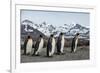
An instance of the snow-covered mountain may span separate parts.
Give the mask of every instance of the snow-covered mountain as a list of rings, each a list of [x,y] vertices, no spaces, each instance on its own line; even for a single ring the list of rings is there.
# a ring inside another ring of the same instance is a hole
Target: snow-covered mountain
[[[45,22],[44,22],[40,24],[36,24],[29,20],[23,20],[25,21],[21,21],[23,22],[20,24],[25,26],[23,30],[27,32],[34,32],[33,28],[34,29],[36,29],[45,35],[48,36],[52,33],[54,32],[55,28],[53,25],[49,24],[48,24]],[[30,27],[30,28],[27,27],[31,26]],[[37,34],[38,34],[38,33],[37,32]]]
[[[28,35],[30,35],[34,37],[35,38],[39,36],[40,34],[44,36],[45,36],[42,32],[34,28],[34,26],[37,26],[32,24],[34,23],[28,20],[25,20],[21,22],[21,38],[23,39]]]
[[[76,24],[74,27],[70,28],[68,32],[67,32],[69,35],[73,35],[77,33],[80,33],[81,35],[86,33],[89,32],[89,28],[84,27],[79,24]]]
[[[25,20],[21,22],[21,26],[26,26],[22,28],[24,29],[23,30],[21,29],[23,31],[24,30],[24,32],[35,32],[33,31],[37,32],[35,30],[37,30],[42,33],[46,36],[49,36],[51,34],[55,34],[55,36],[56,36],[60,35],[58,34],[62,32],[67,36],[71,36],[77,34],[75,33],[80,33],[82,37],[83,36],[89,36],[89,28],[84,27],[79,24],[64,24],[61,26],[54,26],[53,24],[49,24],[45,22],[41,23],[42,24],[37,24],[29,20]],[[39,33],[37,33],[37,34],[38,34]]]

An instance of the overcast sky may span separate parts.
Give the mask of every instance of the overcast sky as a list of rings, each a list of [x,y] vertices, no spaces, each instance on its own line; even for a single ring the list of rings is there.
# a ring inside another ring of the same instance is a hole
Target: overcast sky
[[[25,20],[26,19],[30,20],[37,24],[40,24],[45,21],[45,22],[49,24],[53,24],[55,26],[60,26],[64,24],[68,24],[77,23],[87,27],[89,27],[89,18],[90,20],[89,15],[90,17],[89,13],[75,12],[62,12],[58,11],[60,12],[48,11],[41,11],[27,10],[21,10],[21,21]]]

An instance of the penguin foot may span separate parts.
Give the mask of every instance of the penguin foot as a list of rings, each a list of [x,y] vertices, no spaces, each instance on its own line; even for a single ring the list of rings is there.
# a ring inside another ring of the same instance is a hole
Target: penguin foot
[[[77,50],[72,51],[75,53],[76,51]]]
[[[59,55],[64,55],[66,53],[64,53],[63,53],[60,52],[55,54]]]
[[[33,56],[35,56],[34,52],[32,55]]]
[[[52,55],[48,55],[45,57],[49,57],[50,58],[54,56]]]
[[[30,53],[25,54],[28,55],[30,55]]]
[[[57,55],[61,55],[61,53],[56,53]]]
[[[61,53],[61,55],[65,55],[65,53]]]
[[[49,56],[47,57],[52,58],[54,56]]]
[[[69,53],[76,53],[76,51],[72,51]]]
[[[34,55],[37,56],[41,56],[38,54]]]
[[[70,51],[70,53],[73,53],[75,51]]]
[[[26,55],[24,52],[22,55]]]

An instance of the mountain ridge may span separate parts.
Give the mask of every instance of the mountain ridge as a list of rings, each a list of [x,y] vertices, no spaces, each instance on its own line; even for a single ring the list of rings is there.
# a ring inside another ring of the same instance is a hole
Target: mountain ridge
[[[89,28],[83,26],[79,24],[64,24],[61,26],[55,26],[51,24],[46,23],[45,21],[40,24],[37,24],[29,20],[24,20],[21,22],[21,26],[25,25],[24,26],[26,27],[23,27],[23,30],[26,30],[24,32],[30,33],[31,32],[35,32],[33,30],[35,29],[39,31],[40,33],[45,35],[46,36],[50,36],[50,34],[54,34],[56,36],[60,35],[58,34],[62,32],[67,36],[71,36],[77,34],[75,33],[80,33],[82,37],[84,34],[84,37],[86,33],[88,36],[89,32]],[[29,27],[30,25],[30,29]]]

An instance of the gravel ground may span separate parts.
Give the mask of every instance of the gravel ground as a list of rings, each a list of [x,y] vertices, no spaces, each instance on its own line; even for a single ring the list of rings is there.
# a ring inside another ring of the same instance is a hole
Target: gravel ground
[[[72,49],[68,48],[64,48],[64,53],[66,54],[62,55],[58,55],[55,53],[53,57],[46,57],[46,48],[43,48],[42,53],[41,51],[40,56],[27,56],[29,55],[25,56],[27,55],[22,55],[23,51],[22,49],[21,52],[21,63],[25,63],[34,62],[42,62],[55,61],[64,61],[77,60],[88,60],[89,58],[89,46],[81,46],[83,47],[78,47],[76,52],[74,53],[70,53],[70,50]]]

